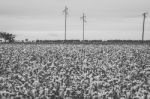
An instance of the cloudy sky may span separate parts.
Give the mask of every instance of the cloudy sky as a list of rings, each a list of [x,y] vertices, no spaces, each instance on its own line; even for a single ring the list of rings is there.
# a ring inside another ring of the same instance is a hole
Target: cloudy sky
[[[67,21],[67,39],[82,39],[82,22],[80,18],[83,12],[86,13],[87,18],[87,22],[85,25],[85,38],[90,40],[95,39],[100,39],[104,40],[111,39],[132,39],[137,40],[141,39],[142,29],[142,24],[143,18],[142,13],[146,12],[150,12],[150,0],[0,0],[0,31],[4,31],[12,33],[16,35],[16,39],[20,40],[24,40],[25,38],[29,38],[29,40],[44,39],[49,39],[53,40],[60,39],[64,39],[64,16],[62,12],[66,4],[69,9],[69,15]],[[145,26],[145,39],[150,39],[150,15],[147,15]]]

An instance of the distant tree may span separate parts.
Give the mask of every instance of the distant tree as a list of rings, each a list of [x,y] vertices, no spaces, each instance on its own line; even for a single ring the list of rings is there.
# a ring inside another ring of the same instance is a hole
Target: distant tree
[[[15,35],[8,33],[6,33],[6,37],[5,38],[9,43],[14,42]]]
[[[5,42],[8,41],[9,43],[14,42],[15,35],[8,33],[4,32],[0,32],[0,38],[3,38]]]
[[[30,41],[26,38],[25,41],[26,42]]]

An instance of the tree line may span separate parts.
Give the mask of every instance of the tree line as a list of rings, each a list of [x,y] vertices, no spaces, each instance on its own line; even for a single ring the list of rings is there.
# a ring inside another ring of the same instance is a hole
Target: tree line
[[[46,44],[144,44],[142,43],[146,44],[150,44],[150,40],[143,40],[145,41],[139,40],[36,40],[35,43]]]
[[[16,36],[10,33],[4,32],[0,32],[0,39],[3,39],[5,43],[6,42],[10,42],[8,43],[14,42],[15,37]]]

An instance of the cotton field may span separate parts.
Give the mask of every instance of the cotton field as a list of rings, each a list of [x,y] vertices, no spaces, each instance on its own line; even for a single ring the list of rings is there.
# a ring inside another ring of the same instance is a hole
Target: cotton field
[[[148,45],[97,45],[91,44],[85,45],[80,44],[76,45],[72,44],[49,44],[51,45],[45,44],[17,44],[2,44],[0,47],[0,99],[150,99],[150,46]]]

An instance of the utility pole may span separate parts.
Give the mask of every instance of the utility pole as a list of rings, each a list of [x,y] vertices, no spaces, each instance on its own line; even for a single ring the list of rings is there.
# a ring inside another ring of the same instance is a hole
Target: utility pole
[[[143,26],[142,37],[142,41],[144,41],[144,37],[145,25],[146,14],[149,14],[147,13],[143,13]]]
[[[84,23],[87,22],[86,19],[86,17],[84,13],[83,12],[83,16],[81,17],[83,24],[83,42],[84,40]]]
[[[64,8],[63,12],[65,15],[65,41],[66,39],[66,26],[67,22],[68,10],[67,6],[65,6],[65,10]]]

